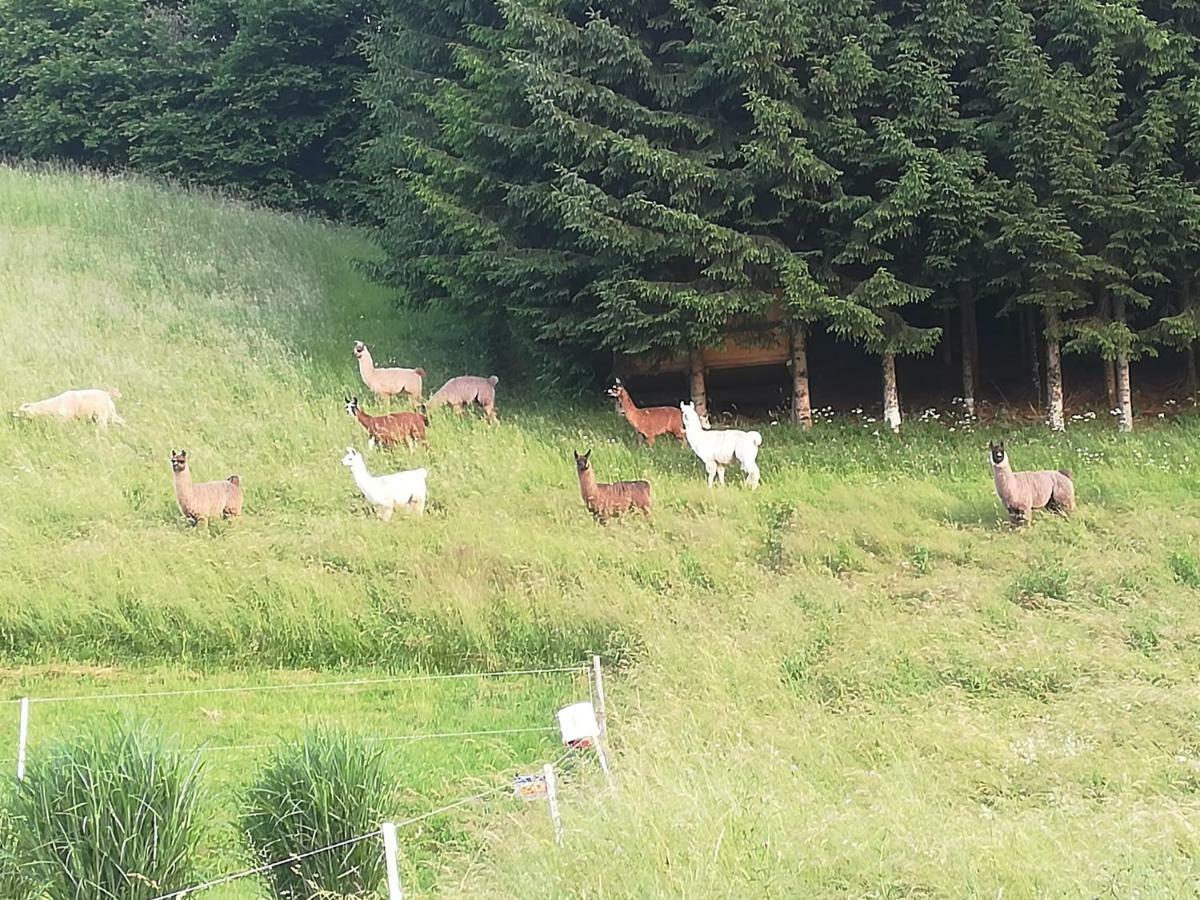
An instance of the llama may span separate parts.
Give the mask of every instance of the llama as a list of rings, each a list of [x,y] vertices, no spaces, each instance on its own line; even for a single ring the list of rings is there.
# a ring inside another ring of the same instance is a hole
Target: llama
[[[1044,508],[1067,517],[1076,508],[1073,478],[1068,469],[1016,472],[1012,470],[1003,441],[995,443],[989,441],[989,457],[993,468],[995,488],[999,499],[1009,513],[1011,522],[1014,527],[1030,523],[1032,510]]]
[[[362,411],[358,404],[358,398],[347,396],[345,400],[345,407],[349,415],[357,420],[370,435],[369,442],[371,446],[392,447],[402,440],[411,450],[417,441],[428,447],[426,432],[428,420],[423,407],[420,412],[401,412],[378,416],[371,416]]]
[[[493,375],[487,378],[475,376],[461,376],[449,379],[428,401],[429,410],[444,405],[450,405],[460,414],[468,404],[477,403],[483,410],[489,422],[495,423],[497,418],[495,411],[495,386],[499,380],[497,376]]]
[[[358,451],[348,447],[341,463],[350,468],[354,481],[366,499],[375,509],[382,520],[389,521],[397,507],[405,508],[418,515],[424,514],[427,495],[427,470],[423,468],[381,476],[373,476],[368,472],[364,459]]]
[[[181,512],[194,525],[220,517],[234,518],[242,514],[244,496],[239,475],[229,475],[226,480],[200,483],[193,483],[187,460],[187,451],[171,452],[171,465],[174,475],[175,494]]]
[[[617,379],[607,393],[616,399],[621,412],[643,442],[653,448],[657,435],[670,434],[682,442],[686,439],[680,411],[673,407],[650,407],[640,408],[635,405],[621,380]]]
[[[425,371],[420,368],[377,368],[367,347],[360,341],[355,341],[353,353],[358,362],[360,375],[364,383],[380,400],[385,401],[396,395],[406,394],[419,401],[422,393]]]
[[[113,388],[108,390],[94,389],[69,390],[50,398],[35,402],[22,403],[18,410],[18,415],[29,417],[57,417],[63,419],[92,419],[102,427],[106,427],[111,423],[123,425],[125,420],[116,412],[114,401],[122,396],[119,390]]]
[[[714,478],[719,478],[721,485],[725,483],[725,468],[736,458],[746,474],[746,484],[753,490],[761,484],[760,473],[756,459],[762,440],[761,434],[756,431],[724,430],[707,430],[703,426],[693,404],[684,402],[680,406],[687,441],[693,452],[705,463],[709,488],[713,486]]]
[[[590,462],[591,450],[582,455],[573,450],[582,499],[596,521],[605,524],[609,518],[637,508],[646,516],[650,515],[652,502],[650,483],[644,480],[609,483],[597,483]]]

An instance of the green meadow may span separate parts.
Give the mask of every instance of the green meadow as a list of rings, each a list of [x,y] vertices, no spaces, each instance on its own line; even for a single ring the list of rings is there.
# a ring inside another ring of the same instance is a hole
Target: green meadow
[[[528,385],[498,384],[499,425],[444,412],[432,415],[428,450],[367,451],[372,472],[427,466],[431,506],[424,518],[375,519],[339,461],[347,445],[366,450],[365,434],[342,408],[348,390],[374,413],[350,352],[363,339],[380,362],[424,366],[431,390],[452,374],[490,374],[468,324],[446,314],[402,312],[359,272],[371,245],[350,230],[132,180],[0,168],[0,410],[76,387],[119,387],[125,427],[0,418],[0,700],[358,681],[372,684],[33,704],[30,757],[93,721],[149,719],[182,747],[202,747],[211,812],[203,874],[213,878],[250,863],[234,827],[245,782],[272,742],[323,722],[387,741],[409,817],[496,784],[560,753],[553,712],[589,691],[582,673],[414,681],[409,677],[568,667],[604,658],[616,791],[588,761],[577,761],[561,787],[566,843],[557,849],[544,807],[495,797],[402,831],[408,887],[421,895],[497,897],[1187,897],[1200,893],[1200,419],[1192,412],[1119,436],[1105,420],[1074,423],[1066,434],[914,417],[897,438],[858,416],[825,418],[809,433],[763,421],[762,490],[749,492],[731,467],[727,488],[708,490],[700,463],[685,446],[638,447],[606,398],[559,402]],[[983,446],[1002,434],[1017,468],[1071,467],[1081,507],[1070,521],[1036,513],[1032,527],[1013,532],[995,496]],[[193,529],[178,514],[168,459],[185,447],[197,481],[239,473],[247,494],[244,518]],[[649,478],[655,514],[598,526],[581,506],[571,452],[591,447],[598,479]],[[0,765],[16,766],[17,705],[0,705]],[[262,884],[249,879],[207,893],[217,899],[267,896]],[[513,733],[411,741],[412,734],[513,729]]]

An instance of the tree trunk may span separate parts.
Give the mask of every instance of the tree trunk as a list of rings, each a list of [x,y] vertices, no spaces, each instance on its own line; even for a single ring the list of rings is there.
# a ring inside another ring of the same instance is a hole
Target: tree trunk
[[[1045,309],[1047,365],[1046,364],[1047,393],[1046,413],[1048,424],[1053,431],[1065,431],[1064,403],[1061,359],[1061,350],[1057,334],[1058,322],[1057,310]]]
[[[1128,352],[1122,348],[1117,354],[1115,362],[1115,372],[1118,416],[1117,421],[1118,432],[1129,432],[1133,430],[1133,421],[1129,361]],[[1118,322],[1125,324],[1125,308],[1124,299],[1120,296],[1112,298],[1113,319]]]
[[[701,421],[707,423],[708,419],[707,398],[705,379],[705,372],[703,364],[701,350],[691,350],[689,357],[689,370],[690,398]]]
[[[948,369],[952,369],[954,363],[953,344],[951,338],[953,331],[953,314],[950,307],[945,307],[943,311],[944,313],[944,325],[942,333],[943,336],[941,344],[943,357],[943,364]]]
[[[791,341],[792,394],[791,415],[792,422],[798,424],[805,430],[809,430],[813,424],[806,348],[807,332],[803,326],[798,326],[792,329]]]
[[[1037,324],[1038,312],[1030,310],[1022,310],[1022,316],[1028,337],[1029,347],[1029,359],[1031,383],[1033,390],[1033,407],[1037,409],[1043,406],[1044,398],[1041,374],[1041,344],[1038,333]]]
[[[1195,405],[1198,391],[1200,391],[1200,384],[1197,377],[1197,350],[1196,343],[1192,342],[1185,350],[1186,363],[1187,369],[1187,381],[1189,393],[1192,399],[1193,405]]]
[[[975,392],[977,380],[976,331],[975,301],[964,295],[961,300],[962,385],[964,409],[969,416],[975,416]]]
[[[1110,412],[1116,408],[1118,403],[1116,373],[1115,367],[1112,359],[1102,358],[1104,371],[1107,399],[1107,407]],[[1101,314],[1103,319],[1110,322],[1113,317],[1113,302],[1110,294],[1105,290],[1101,304]]]
[[[894,353],[884,353],[882,363],[882,367],[884,387],[883,412],[884,421],[893,432],[898,433],[901,425],[901,414],[898,396]]]

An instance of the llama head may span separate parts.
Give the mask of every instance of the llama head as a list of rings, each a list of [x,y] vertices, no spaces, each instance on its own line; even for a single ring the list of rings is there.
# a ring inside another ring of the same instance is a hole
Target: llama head
[[[348,447],[346,452],[341,461],[343,465],[348,467],[353,466],[362,461],[361,455],[357,450],[352,447]]]
[[[171,466],[174,473],[181,473],[185,471],[187,467],[187,454],[186,450],[181,450],[177,453],[174,451],[171,452]]]
[[[991,461],[995,466],[1003,465],[1007,459],[1004,441],[994,442],[989,441],[989,453]]]
[[[625,387],[619,378],[616,378],[612,386],[608,389],[607,394],[612,397],[619,398],[620,394],[625,391]]]
[[[108,388],[106,392],[114,399],[121,399],[122,397],[121,391],[117,388],[113,387],[112,388]]]
[[[353,417],[355,415],[358,408],[358,398],[346,394],[345,401],[345,408],[348,414]]]
[[[365,344],[360,341],[355,341],[353,349],[353,354],[355,358],[361,358],[366,352]]]
[[[581,473],[588,470],[590,467],[590,460],[591,448],[587,452],[581,455],[577,451],[573,451],[576,465],[577,471]]]

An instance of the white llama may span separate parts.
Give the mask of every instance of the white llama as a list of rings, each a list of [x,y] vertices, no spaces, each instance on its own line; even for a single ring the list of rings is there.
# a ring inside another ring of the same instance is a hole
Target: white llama
[[[747,485],[752,489],[757,488],[761,481],[756,457],[763,438],[758,431],[724,430],[713,430],[705,429],[692,403],[681,403],[680,407],[687,441],[694,453],[704,462],[708,477],[708,482],[710,489],[715,479],[719,479],[721,484],[725,484],[725,468],[736,458],[745,472]]]

